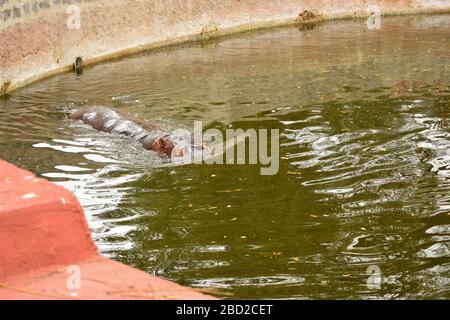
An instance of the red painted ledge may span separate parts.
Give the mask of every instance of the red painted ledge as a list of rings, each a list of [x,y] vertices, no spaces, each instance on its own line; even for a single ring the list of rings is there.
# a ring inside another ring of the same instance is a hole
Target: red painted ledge
[[[151,276],[146,273],[99,256],[80,205],[72,193],[61,187],[42,179],[36,178],[33,174],[0,160],[0,299],[185,299],[215,299],[196,291],[157,277]],[[80,281],[75,280],[78,274]]]

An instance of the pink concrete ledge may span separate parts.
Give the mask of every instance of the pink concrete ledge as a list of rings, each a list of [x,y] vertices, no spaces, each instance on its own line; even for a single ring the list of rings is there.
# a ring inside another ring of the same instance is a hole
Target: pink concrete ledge
[[[212,297],[163,279],[151,276],[146,273],[99,256],[95,245],[91,238],[90,232],[81,207],[73,195],[65,189],[42,179],[36,178],[33,174],[0,160],[0,299],[115,299],[214,299]]]

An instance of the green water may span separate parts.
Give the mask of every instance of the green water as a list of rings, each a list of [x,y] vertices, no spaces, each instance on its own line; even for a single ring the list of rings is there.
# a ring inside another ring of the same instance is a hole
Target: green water
[[[227,298],[351,298],[449,298],[450,280],[450,89],[450,15],[383,18],[381,30],[369,30],[364,21],[344,21],[327,23],[305,31],[294,27],[262,31],[158,50],[87,68],[83,75],[63,74],[39,82],[0,99],[0,157],[70,189],[82,203],[95,240],[103,255],[188,286],[214,289],[217,296]],[[209,128],[277,128],[281,131],[280,168],[278,175],[261,177],[259,165],[198,165],[170,166],[124,137],[97,132],[87,126],[67,120],[68,111],[93,104],[107,105],[130,112],[170,129],[192,127],[194,120],[201,120]],[[380,289],[370,289],[367,284],[369,265],[381,269],[382,284]],[[403,80],[417,81],[415,87],[396,85]]]

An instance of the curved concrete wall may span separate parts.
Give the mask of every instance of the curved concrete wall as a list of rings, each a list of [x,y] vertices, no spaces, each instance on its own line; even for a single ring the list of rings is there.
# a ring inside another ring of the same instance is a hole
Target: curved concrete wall
[[[368,5],[378,5],[382,14],[402,14],[406,13],[450,11],[450,0],[257,0],[225,0],[221,1],[203,0],[0,0],[0,95],[38,79],[71,68],[75,56],[82,56],[87,64],[151,48],[183,41],[205,38],[255,28],[289,24],[310,19],[327,19],[368,15]]]
[[[78,202],[70,192],[61,187],[34,176],[30,173],[0,159],[0,300],[59,299],[100,299],[104,300],[143,299],[180,299],[187,300],[212,298],[194,290],[179,285],[99,256],[93,241],[83,212]],[[78,285],[73,286],[73,275],[77,278]]]

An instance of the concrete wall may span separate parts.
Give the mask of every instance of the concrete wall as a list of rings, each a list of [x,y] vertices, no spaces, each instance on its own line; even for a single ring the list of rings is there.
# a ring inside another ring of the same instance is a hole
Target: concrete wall
[[[339,18],[368,15],[367,9],[369,4],[378,5],[383,14],[398,14],[424,12],[450,11],[450,0],[258,0],[60,0],[0,0],[0,95],[38,79],[70,68],[75,57],[81,55],[87,64],[159,46],[256,28],[294,23],[299,20]],[[80,29],[68,28],[67,22],[76,22],[77,12],[68,10],[75,5],[80,9]]]

